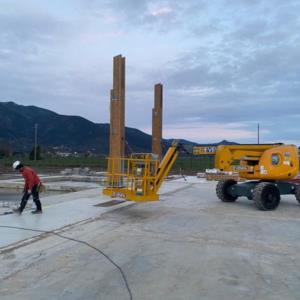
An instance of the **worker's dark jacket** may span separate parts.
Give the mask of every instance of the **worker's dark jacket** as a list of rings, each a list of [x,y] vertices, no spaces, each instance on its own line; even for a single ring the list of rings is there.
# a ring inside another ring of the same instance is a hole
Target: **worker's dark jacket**
[[[33,186],[40,184],[40,179],[34,170],[29,167],[23,167],[20,171],[25,181],[24,191],[25,190],[30,190],[34,187]]]

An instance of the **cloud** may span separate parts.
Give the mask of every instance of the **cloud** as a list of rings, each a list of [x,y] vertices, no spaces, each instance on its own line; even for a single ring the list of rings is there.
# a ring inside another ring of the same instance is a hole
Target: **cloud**
[[[162,6],[164,7],[161,7],[154,9],[150,11],[150,14],[155,17],[159,17],[169,15],[173,12],[173,9],[171,7],[167,6]]]
[[[35,53],[36,48],[43,45],[49,45],[55,41],[60,42],[62,38],[67,36],[70,32],[66,30],[68,25],[64,21],[45,14],[33,14],[29,13],[23,14],[9,14],[1,12],[0,15],[0,24],[1,28],[0,39],[1,46],[5,45],[8,47],[16,49],[16,51],[26,50],[28,54],[29,50],[31,50]]]
[[[164,127],[163,132],[165,138],[185,139],[194,141],[199,143],[220,141],[226,139],[227,139],[239,142],[252,141],[250,142],[257,143],[257,128],[253,124],[250,128],[249,124],[239,123],[226,124],[220,123],[211,123],[207,124],[191,120],[191,122],[185,125],[168,125]],[[151,133],[151,128],[145,128],[145,131]],[[264,130],[264,134],[268,131]]]
[[[142,0],[138,1],[134,0],[130,0],[124,1],[120,0],[100,1],[95,0],[90,2],[87,6],[86,1],[82,1],[82,5],[87,13],[97,18],[99,17],[110,20],[114,20],[114,24],[127,28],[129,30],[135,29],[136,30],[143,30],[145,29],[158,31],[159,33],[165,32],[174,31],[174,24],[178,24],[182,22],[180,16],[181,14],[182,2],[178,0],[170,1],[158,1]]]
[[[230,121],[256,123],[263,123],[265,128],[264,139],[269,141],[297,139],[294,133],[286,129],[297,127],[300,120],[299,116],[294,116],[294,111],[300,108],[299,98],[300,82],[300,51],[299,18],[293,13],[289,14],[289,5],[280,5],[278,9],[270,12],[267,16],[260,14],[253,21],[246,17],[239,25],[234,21],[222,30],[220,24],[215,24],[210,35],[216,39],[210,44],[201,46],[184,54],[180,57],[166,63],[167,68],[163,71],[164,81],[168,88],[167,97],[173,100],[167,100],[168,113],[165,119],[168,124],[189,124],[190,120],[198,119],[210,125],[214,137],[214,122],[221,122],[225,124]],[[232,138],[237,137],[234,132],[219,130]],[[257,3],[249,8],[260,11],[261,6]],[[198,25],[193,33],[198,36],[202,27]],[[194,91],[210,91],[210,93],[198,93]],[[236,131],[245,135],[250,138],[245,131]],[[284,23],[284,18],[289,15],[288,21]],[[296,2],[291,3],[294,7]]]
[[[271,142],[281,140],[300,141],[295,130],[298,126],[300,117],[297,113],[300,109],[300,20],[298,14],[300,2],[295,0],[248,0],[192,1],[170,0],[157,1],[153,0],[129,1],[116,0],[66,1],[62,3],[50,2],[39,4],[35,1],[30,0],[23,3],[19,1],[5,1],[0,16],[0,96],[2,101],[13,100],[19,103],[39,105],[61,113],[82,115],[96,122],[107,122],[109,117],[109,91],[112,85],[112,57],[120,53],[126,56],[126,114],[127,126],[148,128],[151,123],[151,111],[153,104],[153,85],[158,82],[164,83],[164,120],[165,134],[177,136],[194,138],[201,142],[213,139],[236,139],[242,141],[253,141],[257,122],[261,124],[263,140]]]

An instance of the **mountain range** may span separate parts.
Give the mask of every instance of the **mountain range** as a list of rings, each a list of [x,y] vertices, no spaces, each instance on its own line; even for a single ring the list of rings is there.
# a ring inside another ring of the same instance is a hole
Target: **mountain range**
[[[19,105],[13,102],[0,102],[0,145],[9,144],[10,148],[15,152],[27,152],[31,150],[34,144],[35,134],[35,124],[37,124],[37,136],[38,144],[44,149],[59,149],[63,151],[90,152],[107,154],[109,149],[109,124],[100,124],[94,123],[80,116],[73,116],[61,115],[46,109],[33,106],[27,106]],[[129,149],[135,152],[151,152],[151,135],[145,133],[137,129],[126,127],[125,131],[126,143]],[[181,140],[185,144],[195,145],[197,144],[186,140]],[[164,144],[168,147],[172,140],[164,140]],[[231,142],[224,141],[214,144],[232,144]]]

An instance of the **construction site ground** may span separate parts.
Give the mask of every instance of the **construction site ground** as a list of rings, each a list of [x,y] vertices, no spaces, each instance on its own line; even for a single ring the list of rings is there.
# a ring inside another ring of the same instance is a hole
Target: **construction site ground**
[[[300,299],[300,206],[293,196],[283,196],[281,203],[276,211],[258,211],[252,202],[243,197],[235,203],[223,203],[218,200],[215,193],[215,183],[193,177],[187,177],[187,181],[181,178],[164,183],[161,192],[161,200],[157,202],[139,203],[123,202],[110,206],[107,202],[111,200],[101,195],[101,187],[67,194],[49,196],[45,202],[43,215],[32,215],[29,210],[20,216],[15,214],[0,216],[0,226],[15,226],[40,230],[53,231],[67,237],[85,242],[102,251],[120,267],[126,277],[133,299],[153,299],[175,300],[180,299],[227,300],[244,299],[267,300]],[[85,244],[61,238],[50,233],[43,233],[6,228],[0,228],[0,300],[49,299],[99,299],[103,300],[130,299],[124,280],[118,268],[99,252]]]

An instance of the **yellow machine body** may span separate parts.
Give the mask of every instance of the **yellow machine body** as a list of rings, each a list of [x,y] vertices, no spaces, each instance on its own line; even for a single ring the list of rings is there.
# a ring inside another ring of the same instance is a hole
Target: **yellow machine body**
[[[174,142],[170,147],[161,162],[159,161],[157,157],[152,154],[148,153],[132,154],[130,158],[116,158],[108,157],[108,169],[106,182],[106,186],[103,190],[103,194],[112,197],[118,197],[127,200],[142,202],[145,201],[152,201],[159,200],[158,190],[171,169],[178,156],[178,143]]]
[[[259,145],[225,145],[217,147],[215,155],[215,167],[222,171],[235,171],[239,172],[240,177],[247,179],[270,180],[286,180],[291,179],[297,176],[299,172],[299,165],[298,150],[295,145],[273,144]]]

